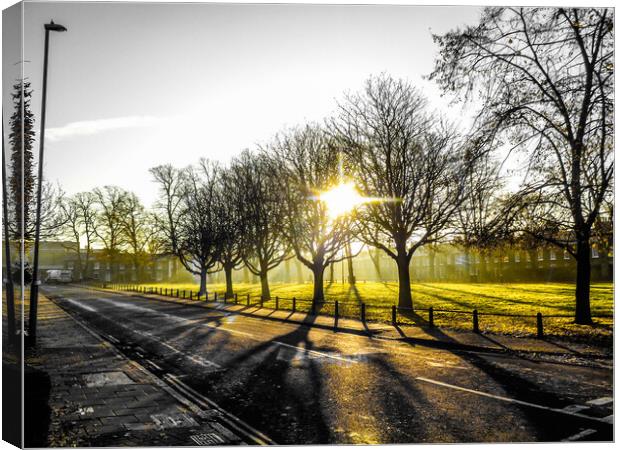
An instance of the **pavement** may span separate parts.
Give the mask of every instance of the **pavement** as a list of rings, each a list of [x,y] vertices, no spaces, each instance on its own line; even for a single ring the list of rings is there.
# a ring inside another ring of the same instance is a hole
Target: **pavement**
[[[123,372],[139,385],[139,379],[130,369],[135,363],[151,374],[149,385],[165,387],[192,399],[201,399],[198,405],[213,405],[266,442],[282,444],[338,444],[384,443],[606,441],[613,440],[613,362],[607,350],[584,345],[461,333],[418,327],[394,327],[342,319],[336,324],[332,318],[218,303],[192,302],[169,298],[90,289],[76,286],[45,286],[42,291],[67,313],[102,340],[114,357],[102,363],[100,369],[92,370],[99,358],[78,354],[64,364],[57,362],[58,377],[75,365],[79,370]],[[151,445],[166,445],[158,440],[161,430],[128,430],[128,421],[118,420],[123,432],[106,435],[106,442],[124,446],[124,432]],[[189,427],[175,439],[186,439],[201,429]],[[46,345],[46,329],[42,320],[39,330],[42,350]],[[54,345],[62,347],[76,338],[61,335]],[[190,409],[191,416],[202,427],[210,424]],[[123,405],[113,413],[118,417],[131,416]],[[155,423],[151,410],[140,424]],[[126,368],[118,370],[114,360],[125,361]],[[41,362],[41,369],[55,363],[49,359]],[[170,411],[157,401],[159,410]]]
[[[110,342],[69,314],[45,297],[41,295],[39,310],[38,343],[36,350],[27,353],[28,370],[37,377],[26,377],[26,391],[47,397],[47,404],[40,408],[35,405],[45,403],[42,398],[34,398],[26,402],[26,446],[74,447],[79,446],[177,446],[254,444],[262,442],[259,435],[244,427],[242,423],[202,396],[193,394],[178,380],[164,381],[153,373],[149,367],[127,357]],[[42,409],[47,410],[47,414],[40,414]]]

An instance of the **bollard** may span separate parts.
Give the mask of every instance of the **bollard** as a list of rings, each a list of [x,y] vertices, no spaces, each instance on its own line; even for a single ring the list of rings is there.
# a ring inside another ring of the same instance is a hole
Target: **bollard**
[[[296,310],[296,299],[297,298],[293,297],[292,302],[292,312],[295,312]]]
[[[236,292],[234,295],[234,303],[237,304],[238,302],[238,295]]]
[[[544,337],[543,326],[543,317],[541,313],[539,312],[538,311],[536,318],[537,316],[537,338],[541,339]]]
[[[260,299],[260,308],[263,308],[263,297],[261,294]]]
[[[176,297],[179,298],[179,289],[176,289]]]
[[[433,307],[429,307],[429,317],[428,324],[429,322],[429,327],[434,327],[434,315]]]
[[[313,299],[311,309],[311,313],[312,315],[316,315],[316,304],[314,300]]]
[[[246,305],[249,306],[250,304],[250,294],[247,294]]]
[[[191,300],[193,300],[193,293],[190,289],[189,298]]]
[[[335,301],[334,306],[334,314],[335,320],[338,320],[339,314],[339,305],[338,301]]]
[[[162,295],[162,289],[160,286],[159,291],[159,295]]]
[[[185,299],[186,297],[186,290],[183,290],[182,293],[182,298]]]
[[[275,301],[275,309],[278,310],[279,308],[279,298],[280,297],[276,296]]]
[[[396,325],[397,321],[397,317],[396,306],[394,305],[392,305],[392,324],[395,325]]]
[[[479,333],[479,329],[478,312],[479,311],[475,310],[473,312],[473,332],[475,333]]]
[[[227,296],[228,295],[224,294],[223,299],[224,304],[228,303],[227,302]]]
[[[168,288],[165,288],[165,292],[164,295],[167,296],[168,296]]]
[[[218,296],[217,292],[218,291],[214,292],[214,301],[217,302],[218,300]]]
[[[365,322],[366,320],[366,307],[365,303],[361,303],[361,310],[360,312],[361,316],[360,318],[362,322]]]

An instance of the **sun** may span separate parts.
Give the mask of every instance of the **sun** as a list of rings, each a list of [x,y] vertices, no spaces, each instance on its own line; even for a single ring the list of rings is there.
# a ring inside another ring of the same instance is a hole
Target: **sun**
[[[365,198],[360,195],[352,182],[342,183],[320,194],[318,199],[326,204],[330,218],[335,219],[350,212],[356,207],[364,202]]]

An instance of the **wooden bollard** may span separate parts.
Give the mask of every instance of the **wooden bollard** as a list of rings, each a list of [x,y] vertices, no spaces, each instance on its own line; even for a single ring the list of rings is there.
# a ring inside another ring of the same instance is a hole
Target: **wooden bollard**
[[[249,306],[250,306],[250,294],[247,294],[246,301],[246,305]]]
[[[541,339],[544,337],[543,324],[543,317],[541,313],[539,312],[538,311],[536,318],[537,316],[537,338]]]
[[[238,295],[236,292],[234,295],[234,303],[237,304],[238,302]]]
[[[179,289],[176,289],[176,297],[179,298]]]
[[[218,300],[218,295],[217,291],[215,292],[214,293],[214,299],[216,303]]]
[[[263,308],[263,300],[264,302],[263,297],[261,294],[260,299],[260,308]]]
[[[275,309],[278,310],[279,308],[279,298],[280,297],[276,296],[275,301]]]
[[[339,314],[339,305],[338,301],[335,301],[334,306],[334,314],[335,320],[338,320]]]
[[[479,327],[478,312],[479,311],[475,310],[473,312],[473,332],[475,333],[479,333]]]
[[[193,291],[190,290],[189,297],[190,300],[193,300]]]
[[[396,306],[394,305],[392,305],[392,309],[391,313],[392,317],[392,324],[395,325],[396,325],[397,321],[397,317]]]
[[[183,290],[182,293],[182,298],[185,299],[186,297],[186,290]]]
[[[365,303],[361,303],[360,318],[362,322],[365,322],[366,320],[366,307]]]
[[[292,312],[295,312],[296,310],[296,299],[297,298],[293,297],[292,302]]]
[[[434,311],[432,306],[430,307],[429,308],[429,317],[428,324],[429,322],[429,327],[434,327]]]

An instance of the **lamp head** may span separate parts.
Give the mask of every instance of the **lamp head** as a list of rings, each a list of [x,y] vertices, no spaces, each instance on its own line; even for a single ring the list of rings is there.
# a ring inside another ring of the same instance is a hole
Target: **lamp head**
[[[67,31],[67,28],[62,25],[58,24],[55,24],[52,19],[49,24],[45,24],[44,26],[45,30],[49,31],[53,31],[62,32]]]

